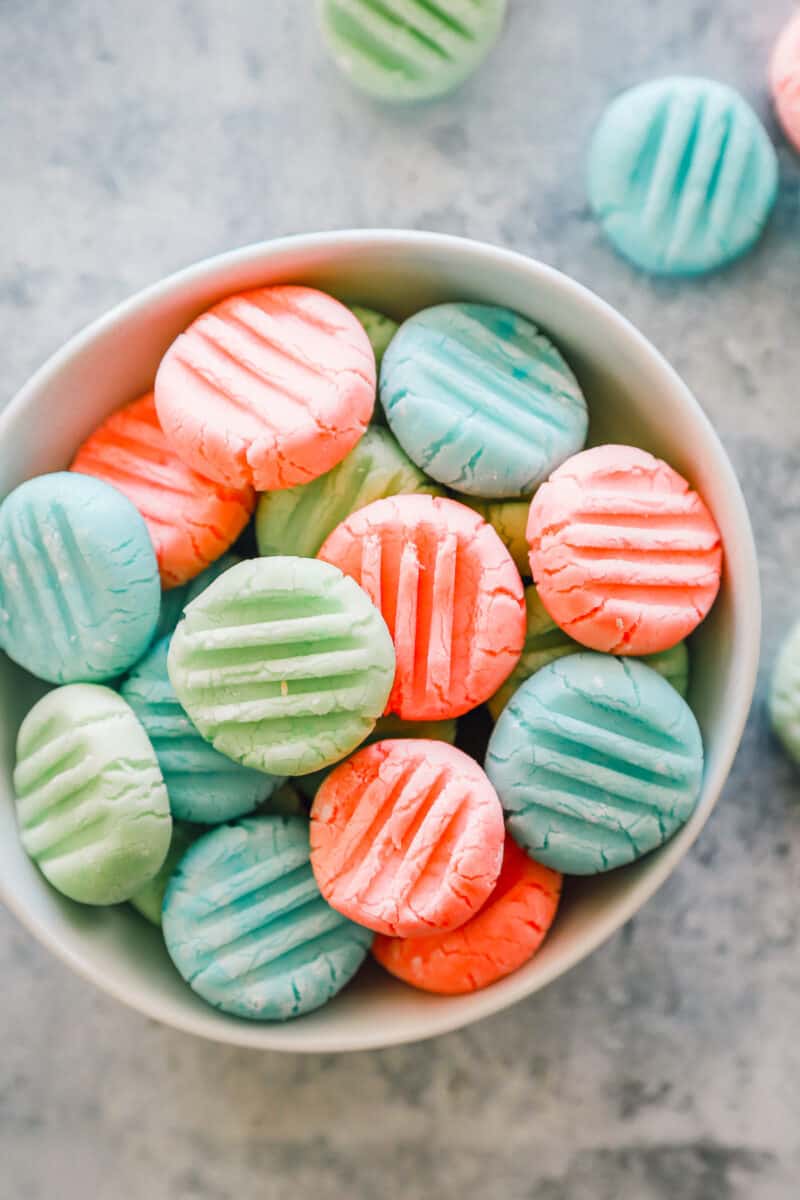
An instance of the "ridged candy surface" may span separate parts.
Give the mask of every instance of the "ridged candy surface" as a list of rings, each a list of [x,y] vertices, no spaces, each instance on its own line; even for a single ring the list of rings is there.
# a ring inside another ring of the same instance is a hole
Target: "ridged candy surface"
[[[25,850],[56,889],[73,900],[95,905],[114,904],[130,898],[158,872],[170,845],[172,825],[166,788],[152,746],[129,706],[112,689],[92,684],[72,684],[52,690],[36,704],[23,721],[18,734],[14,780],[20,836]]]
[[[781,646],[773,673],[769,701],[770,716],[773,729],[789,755],[800,764],[800,621],[791,630]]]
[[[313,559],[274,557],[244,561],[223,574],[189,605],[173,636],[168,659],[169,675],[179,700],[201,733],[221,752],[250,767],[276,775],[302,775],[338,761],[368,736],[386,704],[394,676],[395,659],[391,639],[383,618],[362,590],[335,568]]]
[[[330,907],[321,896],[309,863],[308,822],[301,818],[263,816],[220,827],[201,837],[183,857],[168,886],[163,909],[163,932],[169,954],[181,975],[204,1000],[225,1012],[255,1020],[285,1020],[319,1008],[346,985],[363,962],[373,937],[369,931],[352,923]]]
[[[389,425],[410,458],[431,477],[458,492],[488,498],[527,497],[556,466],[584,445],[588,424],[587,406],[575,377],[555,346],[529,320],[505,308],[469,303],[448,303],[422,310],[403,323],[384,356],[380,377],[380,397]]]
[[[157,417],[153,395],[149,393],[112,414],[81,446],[70,469],[103,480],[117,488],[132,501],[145,520],[155,549],[163,587],[171,589],[193,578],[224,552],[237,539],[254,509],[255,497],[250,488],[234,489],[215,483],[188,467],[167,443]]]
[[[238,555],[228,553],[213,562],[199,575],[185,584],[162,592],[159,616],[153,642],[172,634],[189,603],[202,593],[209,584],[230,568],[242,560]]]
[[[775,46],[770,64],[770,83],[777,114],[786,135],[796,148],[800,151],[800,13],[795,13],[783,30]]]
[[[172,816],[184,821],[212,824],[230,820],[251,812],[277,789],[282,780],[244,766],[216,750],[199,732],[178,700],[168,674],[167,663],[170,638],[165,638],[155,644],[122,683],[119,692],[130,705],[149,737],[157,756],[167,789]]]
[[[398,739],[376,743],[359,751],[330,774],[315,797],[311,815],[311,856],[314,873],[324,897],[340,912],[375,931],[394,936],[412,936],[457,928],[474,915],[491,893],[501,868],[504,833],[502,808],[493,787],[479,765],[461,751],[442,742]]]
[[[584,646],[617,654],[649,655],[669,648],[688,635],[706,616],[719,590],[722,555],[720,534],[709,510],[687,481],[664,462],[635,447],[607,445],[588,450],[566,462],[538,491],[531,505],[528,527],[532,575],[545,608],[560,627]]]
[[[746,101],[727,85],[698,77],[667,77],[627,90],[609,105],[594,135],[589,159],[589,191],[591,204],[607,236],[619,252],[647,271],[666,274],[696,274],[717,268],[744,253],[759,237],[775,201],[778,180],[777,159],[767,133]]]
[[[356,444],[369,422],[374,407],[376,377],[374,356],[365,330],[352,312],[332,297],[310,288],[282,284],[232,295],[195,319],[170,347],[159,365],[155,386],[156,410],[167,440],[184,461],[202,475],[234,487],[254,486],[260,492],[303,484],[332,468]]]
[[[284,554],[314,557],[332,530],[355,511],[378,499],[400,493],[441,492],[409,459],[388,430],[371,427],[339,465],[307,484],[264,494],[259,498],[256,520],[256,534],[259,551],[262,555]]]
[[[320,559],[334,563],[359,584],[383,613],[394,641],[398,667],[387,710],[407,719],[434,720],[457,717],[487,699],[507,677],[519,659],[526,630],[522,583],[513,561],[494,530],[469,508],[454,501],[422,495],[406,495],[375,502],[351,516],[332,533],[320,551]]]
[[[0,504],[0,645],[13,660],[38,677],[56,683],[103,681],[124,672],[144,653],[154,632],[161,600],[157,562],[145,523],[133,504],[116,489],[99,480],[65,471],[33,478],[19,486]]]
[[[203,829],[199,826],[173,821],[172,835],[167,855],[156,875],[130,897],[130,904],[153,925],[161,927],[163,901],[168,884],[178,865],[189,846],[201,835]]]
[[[535,859],[567,874],[593,874],[624,865],[661,845],[690,817],[699,795],[703,765],[703,747],[697,723],[687,704],[663,677],[641,662],[582,652],[558,660],[541,669],[517,690],[495,726],[486,755],[486,770],[502,801],[510,833]]]
[[[456,930],[421,937],[399,938],[380,935],[373,941],[373,957],[394,976],[417,988],[439,994],[463,994],[484,988],[516,970],[532,958],[542,943],[555,917],[561,895],[562,879],[561,874],[529,858],[510,838],[506,837],[501,872],[491,896],[477,914]]]
[[[395,0],[316,0],[320,23],[332,56],[340,70],[356,86],[379,100],[404,102],[430,99],[442,95],[462,83],[478,66],[490,50],[501,31],[507,0]]]

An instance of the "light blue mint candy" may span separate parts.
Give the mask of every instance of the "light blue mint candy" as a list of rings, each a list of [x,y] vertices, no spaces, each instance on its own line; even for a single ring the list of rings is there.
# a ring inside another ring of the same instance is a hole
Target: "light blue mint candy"
[[[767,133],[748,103],[730,87],[702,77],[668,77],[637,86],[621,94],[606,110],[596,130],[589,155],[588,184],[591,205],[607,236],[622,255],[649,272],[671,275],[695,275],[715,269],[742,255],[759,238],[776,199],[778,179],[777,156]]]
[[[319,892],[310,863],[308,821],[300,817],[258,816],[216,829],[203,836],[185,853],[169,883],[164,901],[162,927],[167,949],[178,971],[200,997],[223,1011],[253,1020],[285,1020],[311,1011],[326,1003],[349,982],[366,957],[374,935],[332,909]]]
[[[432,478],[460,493],[487,498],[528,497],[559,464],[584,446],[588,425],[587,405],[576,378],[553,343],[527,319],[505,308],[469,303],[448,303],[421,310],[402,325],[385,352],[380,374],[380,400],[393,433],[413,462]]]
[[[501,714],[488,744],[485,768],[503,804],[509,831],[534,859],[567,874],[590,875],[630,863],[667,841],[692,814],[699,794],[703,767],[703,750],[699,727],[687,703],[661,674],[637,660],[593,653],[579,653],[551,662],[522,684]]]

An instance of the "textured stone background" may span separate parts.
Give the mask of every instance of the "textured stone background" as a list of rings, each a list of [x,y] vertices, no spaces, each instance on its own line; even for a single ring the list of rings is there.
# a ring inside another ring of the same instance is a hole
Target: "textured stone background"
[[[768,49],[791,4],[775,0],[511,0],[507,34],[481,73],[452,99],[409,114],[378,110],[352,94],[323,57],[309,0],[120,0],[0,0],[2,194],[0,306],[6,396],[71,333],[137,288],[195,259],[274,234],[346,226],[409,226],[472,235],[538,255],[598,290],[638,324],[678,367],[708,410],[741,473],[759,543],[766,603],[763,678],[746,737],[723,801],[692,854],[649,906],[613,941],[545,993],[490,1021],[427,1045],[364,1055],[310,1059],[254,1054],[201,1043],[143,1020],[67,972],[6,915],[0,915],[0,1194],[4,1200],[124,1196],[126,1200],[228,1200],[255,1193],[266,1200],[485,1195],[522,1200],[789,1200],[800,1168],[800,778],[777,753],[764,721],[764,684],[778,640],[797,604],[800,519],[800,161],[781,146],[782,188],[776,215],[760,249],[737,267],[694,285],[653,282],[614,258],[588,216],[582,180],[587,137],[604,104],[620,88],[658,73],[703,72],[739,86],[775,133],[763,82]]]

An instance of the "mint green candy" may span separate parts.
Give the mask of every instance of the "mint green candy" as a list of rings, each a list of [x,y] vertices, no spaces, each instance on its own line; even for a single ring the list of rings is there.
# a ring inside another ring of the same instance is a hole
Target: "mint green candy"
[[[204,827],[174,822],[171,841],[167,855],[157,874],[131,897],[130,902],[134,908],[152,924],[160,927],[164,895],[170,879],[184,854],[191,844],[205,831]]]
[[[361,323],[366,332],[374,353],[376,362],[376,368],[380,368],[383,356],[391,340],[398,328],[398,323],[387,316],[372,309],[358,305],[350,305],[351,310]]]
[[[781,647],[774,669],[769,699],[770,718],[773,729],[786,751],[793,760],[800,763],[800,621],[793,626]]]
[[[226,553],[210,565],[195,578],[180,586],[162,592],[159,616],[153,640],[153,644],[165,636],[171,634],[180,620],[187,605],[201,593],[216,578],[241,560],[239,556],[231,553]]]
[[[323,33],[334,61],[351,83],[373,97],[385,101],[405,102],[432,99],[451,91],[472,74],[486,56],[501,32],[507,0],[386,0],[318,0],[318,13]]]
[[[91,905],[110,905],[129,899],[159,872],[170,845],[172,824],[166,788],[153,747],[129,705],[111,688],[90,684],[73,684],[56,688],[41,699],[26,716],[19,730],[14,781],[20,837],[25,850],[55,889],[74,900]]]

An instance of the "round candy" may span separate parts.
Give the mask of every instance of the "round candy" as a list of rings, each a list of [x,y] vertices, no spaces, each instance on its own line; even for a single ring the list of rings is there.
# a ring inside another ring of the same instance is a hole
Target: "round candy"
[[[195,319],[166,352],[156,376],[155,395],[158,416],[169,444],[190,467],[214,480],[238,488],[250,486],[265,492],[306,482],[335,466],[356,443],[369,423],[375,400],[375,359],[367,336],[356,316],[334,298],[308,287],[282,285],[257,289],[228,297]]]
[[[775,46],[770,65],[770,83],[777,114],[786,135],[796,148],[800,151],[800,13],[795,13],[783,30]]]
[[[545,608],[564,631],[585,646],[618,654],[648,654],[667,649],[688,635],[705,618],[719,590],[722,553],[719,531],[707,507],[682,476],[646,451],[629,446],[605,445],[584,452],[565,463],[537,493],[531,505],[528,528],[532,574]]]
[[[170,639],[165,638],[155,644],[122,683],[120,691],[135,713],[149,737],[156,753],[166,786],[173,816],[184,821],[214,824],[241,816],[252,811],[280,786],[281,780],[244,766],[217,751],[198,731],[179,702],[168,676],[167,662]]]
[[[431,477],[459,492],[493,498],[528,496],[557,465],[584,445],[588,424],[587,405],[575,377],[553,344],[527,319],[507,309],[471,303],[448,303],[425,309],[404,322],[384,356],[380,378],[380,397],[389,425],[412,460]]]
[[[385,708],[396,668],[391,639],[384,620],[362,590],[331,565],[313,559],[274,557],[244,561],[217,578],[187,609],[173,636],[168,659],[169,675],[179,700],[200,732],[222,753],[250,767],[276,775],[303,775],[340,760],[364,740]]]
[[[594,874],[627,864],[661,845],[688,819],[696,804],[702,779],[703,751],[698,725],[688,705],[662,676],[639,661],[581,652],[548,664],[519,688],[497,722],[487,750],[486,771],[497,790],[506,813],[509,832],[535,859],[567,874]]]
[[[168,886],[164,902],[162,926],[167,949],[179,972],[197,994],[219,1010],[256,1020],[285,1020],[321,1007],[349,982],[366,956],[373,935],[336,913],[321,897],[309,863],[308,822],[302,818],[263,816],[220,827],[203,836],[185,853]]]
[[[530,499],[515,501],[489,501],[463,497],[462,501],[475,511],[494,528],[501,540],[508,550],[521,576],[530,575],[529,554],[526,533],[527,522],[530,504]]]
[[[435,720],[456,717],[486,700],[501,684],[518,661],[525,635],[525,614],[522,584],[512,559],[493,529],[471,510],[455,501],[421,495],[405,495],[377,501],[351,516],[332,533],[320,551],[320,558],[337,566],[358,583],[383,613],[395,644],[397,671],[387,710],[407,720]]]
[[[154,636],[155,641],[172,634],[189,603],[203,592],[211,582],[241,560],[238,555],[229,553],[223,555],[192,580],[181,586],[162,592],[159,617]]]
[[[0,505],[0,645],[12,659],[39,678],[56,683],[109,680],[128,669],[146,650],[156,626],[160,600],[158,568],[147,527],[133,504],[114,487],[86,476],[65,472],[40,476],[17,487]]]
[[[449,932],[409,938],[377,936],[372,947],[373,957],[393,975],[414,987],[440,994],[463,994],[486,987],[516,970],[532,958],[543,941],[554,919],[561,894],[562,878],[559,873],[532,860],[507,836],[505,843],[501,873],[490,897],[478,913],[458,929]]]
[[[769,701],[770,716],[773,729],[790,757],[800,764],[800,621],[791,630],[782,645],[773,672]]]
[[[318,0],[318,11],[323,34],[335,63],[352,84],[378,100],[402,102],[426,100],[441,96],[458,86],[478,68],[501,32],[507,0],[438,0],[435,4],[422,0]]]
[[[164,588],[172,588],[194,578],[234,542],[248,521],[256,500],[251,488],[235,490],[213,482],[186,466],[166,441],[157,417],[153,396],[151,392],[111,415],[81,446],[70,469],[111,483],[130,499],[143,516],[153,542]]]
[[[375,357],[376,367],[380,368],[383,356],[391,340],[398,328],[398,323],[387,316],[367,307],[356,305],[351,305],[350,309],[363,326],[371,345]]]
[[[699,274],[719,267],[743,254],[759,238],[775,201],[778,178],[776,153],[760,121],[745,100],[728,86],[704,78],[670,77],[640,85],[620,95],[607,109],[595,133],[589,159],[589,199],[606,235],[621,254],[647,271],[669,275]]]
[[[370,929],[394,936],[412,936],[457,928],[474,915],[491,893],[501,868],[504,834],[503,815],[499,799],[481,767],[463,752],[442,742],[400,739],[376,743],[359,751],[331,773],[314,798],[311,816],[311,861],[322,895],[338,911]]]
[[[172,835],[167,855],[156,875],[134,894],[130,899],[131,905],[153,925],[161,927],[163,901],[168,884],[186,850],[195,841],[202,831],[195,825],[173,822]]]
[[[21,844],[51,884],[62,894],[85,904],[108,905],[127,900],[158,872],[168,851],[172,827],[167,793],[153,748],[129,706],[110,688],[89,684],[74,684],[54,689],[39,701],[22,721],[17,740],[17,759],[14,776]]]
[[[439,491],[407,457],[388,430],[374,427],[369,429],[341,463],[312,482],[289,489],[263,494],[259,500],[256,521],[256,534],[259,552],[263,555],[287,554],[313,557],[336,526],[354,512],[375,500],[399,493]]]

